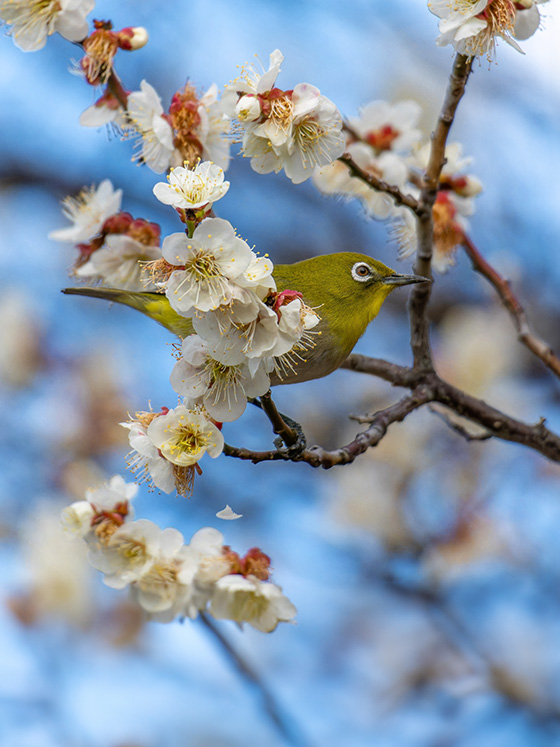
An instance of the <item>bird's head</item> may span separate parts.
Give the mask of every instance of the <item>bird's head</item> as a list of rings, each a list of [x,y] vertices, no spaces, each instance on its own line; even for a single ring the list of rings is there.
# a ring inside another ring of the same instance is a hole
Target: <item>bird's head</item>
[[[399,274],[382,263],[363,254],[352,252],[343,252],[327,255],[322,255],[290,265],[277,266],[275,275],[279,288],[289,288],[301,291],[307,304],[315,309],[328,327],[328,331],[344,349],[351,350],[368,325],[375,317],[389,294],[399,286],[429,281],[425,278],[414,275]]]

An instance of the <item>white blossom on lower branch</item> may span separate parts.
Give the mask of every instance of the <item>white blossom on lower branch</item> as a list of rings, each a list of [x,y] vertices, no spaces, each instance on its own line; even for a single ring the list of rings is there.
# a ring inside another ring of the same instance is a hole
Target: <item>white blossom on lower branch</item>
[[[261,581],[253,576],[228,575],[219,580],[216,584],[210,605],[210,612],[215,618],[233,620],[240,624],[247,623],[261,632],[271,632],[275,630],[279,622],[287,622],[292,621],[296,614],[296,608],[282,592],[281,588],[267,581]]]
[[[211,527],[202,528],[193,535],[190,544],[184,544],[182,533],[173,528],[161,529],[149,520],[127,521],[127,503],[112,504],[110,499],[107,507],[114,509],[101,511],[92,504],[91,519],[81,523],[80,532],[89,546],[89,562],[104,574],[104,584],[117,589],[129,588],[132,597],[154,621],[166,622],[185,617],[193,619],[201,612],[208,612],[217,619],[229,619],[240,625],[246,623],[263,632],[272,632],[280,622],[291,622],[296,614],[296,609],[277,585],[270,582],[270,558],[258,548],[252,548],[242,557],[225,544],[222,533]],[[104,490],[106,498],[116,490],[105,487],[88,495],[99,503]],[[63,511],[63,524],[68,528],[70,514],[81,515],[74,505]],[[131,495],[130,487],[122,483],[116,493],[120,495]]]

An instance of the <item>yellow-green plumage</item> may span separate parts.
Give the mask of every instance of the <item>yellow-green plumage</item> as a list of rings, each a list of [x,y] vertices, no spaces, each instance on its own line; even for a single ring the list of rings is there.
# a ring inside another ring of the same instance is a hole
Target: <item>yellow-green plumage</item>
[[[290,265],[276,265],[273,274],[279,292],[286,289],[302,292],[304,302],[314,309],[322,321],[313,329],[313,347],[300,353],[302,359],[297,364],[293,373],[289,372],[280,379],[275,375],[271,376],[272,385],[294,383],[322,377],[340,367],[368,326],[378,313],[384,301],[394,288],[400,285],[421,282],[426,279],[411,275],[400,275],[381,263],[362,254],[350,252],[316,256]],[[65,289],[65,293],[98,297],[130,306],[153,319],[181,338],[193,333],[192,321],[177,314],[171,307],[165,295],[153,293],[124,291],[119,289],[77,287]]]

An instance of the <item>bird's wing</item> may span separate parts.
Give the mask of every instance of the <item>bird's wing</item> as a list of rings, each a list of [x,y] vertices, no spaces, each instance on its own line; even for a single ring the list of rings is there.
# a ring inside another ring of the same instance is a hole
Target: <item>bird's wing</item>
[[[147,292],[136,292],[100,287],[77,287],[63,289],[63,293],[71,295],[80,295],[101,298],[128,306],[137,310],[154,320],[179,337],[184,338],[194,332],[191,320],[181,316],[172,309],[167,298],[164,294]]]

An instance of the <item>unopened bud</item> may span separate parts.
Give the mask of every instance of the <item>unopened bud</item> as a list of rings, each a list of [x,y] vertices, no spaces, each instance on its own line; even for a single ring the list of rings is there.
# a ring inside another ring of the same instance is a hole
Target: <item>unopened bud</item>
[[[236,116],[241,121],[249,122],[254,121],[261,116],[261,106],[258,98],[252,95],[244,95],[239,100],[236,106]]]
[[[534,4],[534,0],[516,0],[515,5],[516,9],[521,10],[525,10],[531,8]]]
[[[149,39],[148,31],[143,27],[127,27],[120,30],[117,35],[119,46],[122,49],[126,51],[135,51],[145,46]]]
[[[475,175],[466,175],[463,177],[452,181],[452,186],[455,193],[462,197],[473,197],[481,193],[483,189],[483,184]]]

